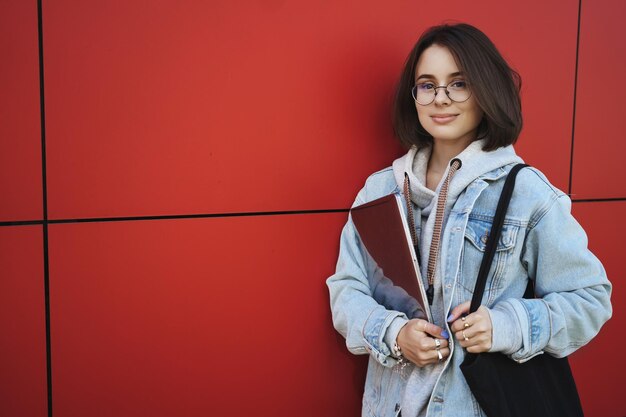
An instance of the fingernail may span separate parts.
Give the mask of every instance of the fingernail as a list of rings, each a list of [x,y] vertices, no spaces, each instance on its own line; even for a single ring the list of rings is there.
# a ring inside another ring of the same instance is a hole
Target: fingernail
[[[447,331],[447,330],[443,330],[441,333],[441,336],[446,339],[450,338],[449,337],[449,335]]]
[[[454,315],[452,314],[450,314],[447,319],[447,322],[451,322],[454,318]]]

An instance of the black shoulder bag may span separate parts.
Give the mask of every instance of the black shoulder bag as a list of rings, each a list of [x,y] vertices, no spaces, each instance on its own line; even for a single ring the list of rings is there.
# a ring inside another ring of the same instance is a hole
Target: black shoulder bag
[[[567,358],[556,358],[546,353],[538,355],[523,363],[519,363],[500,353],[485,353],[475,354],[467,353],[460,367],[474,396],[485,413],[490,417],[575,417],[584,416],[573,376]],[[495,214],[491,231],[487,240],[485,252],[480,268],[471,303],[470,313],[475,312],[480,306],[486,284],[487,277],[501,232],[504,219],[512,194],[517,173],[528,165],[518,164],[512,168],[506,180]],[[534,288],[530,279],[523,298],[534,298]]]

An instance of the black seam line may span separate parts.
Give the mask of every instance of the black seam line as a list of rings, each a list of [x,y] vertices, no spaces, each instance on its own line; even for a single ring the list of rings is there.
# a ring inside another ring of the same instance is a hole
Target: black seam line
[[[339,213],[349,212],[349,209],[322,209],[320,210],[279,211],[267,212],[249,212],[227,213],[194,214],[176,215],[143,216],[115,217],[89,218],[61,219],[49,220],[48,223],[53,224],[80,223],[105,222],[134,221],[166,220],[183,219],[210,218],[248,217],[259,216],[293,215],[312,214]]]
[[[38,225],[43,225],[44,221],[42,220],[26,220],[22,221],[8,221],[0,222],[0,227],[3,226],[17,226]]]
[[[568,187],[568,194],[572,194],[573,175],[574,153],[575,130],[576,120],[576,109],[577,93],[578,75],[579,57],[580,35],[582,4],[582,0],[579,0],[576,44],[575,67],[574,93],[573,100],[572,130],[571,142],[570,159],[570,167]]]
[[[131,221],[154,220],[188,219],[199,218],[237,217],[265,216],[280,215],[316,214],[335,213],[345,213],[351,209],[326,209],[310,210],[288,211],[260,212],[219,213],[201,214],[168,215],[150,216],[107,217],[99,218],[86,218],[64,219],[42,220],[8,221],[0,222],[0,227],[5,226],[15,226],[38,225],[74,223],[97,222]]]
[[[37,0],[38,47],[39,57],[40,109],[41,145],[42,175],[42,193],[43,215],[42,227],[43,231],[43,255],[44,277],[45,320],[46,344],[46,363],[47,399],[48,417],[53,417],[52,374],[51,335],[50,301],[49,263],[48,244],[48,212],[47,207],[46,148],[45,109],[44,66],[43,33],[43,23],[42,0]]]
[[[580,199],[572,200],[572,203],[578,203],[599,202],[615,202],[626,201],[626,198],[622,197],[617,197],[619,198],[609,198],[589,199]]]

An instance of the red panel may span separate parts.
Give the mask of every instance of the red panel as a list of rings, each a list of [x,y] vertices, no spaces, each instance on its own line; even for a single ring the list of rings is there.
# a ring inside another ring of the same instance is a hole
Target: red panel
[[[358,415],[364,380],[364,358],[356,359],[346,351],[344,341],[332,328],[325,278],[333,272],[339,231],[347,215],[343,214],[221,218],[186,220],[51,225],[50,234],[54,416],[303,416]]]
[[[37,26],[37,3],[33,1],[8,0],[0,2],[0,199],[0,221],[41,219],[42,214],[40,113]]]
[[[146,3],[133,1],[82,2],[77,0],[45,2],[46,79],[49,203],[51,218],[308,209],[348,206],[368,173],[388,165],[400,151],[391,134],[389,101],[404,59],[422,29],[439,21],[430,18],[442,8],[439,2],[284,2],[183,1]],[[446,16],[475,23],[489,33],[525,78],[524,98],[527,126],[520,148],[530,162],[543,169],[563,189],[567,184],[578,1],[548,2],[533,0],[515,3],[515,15],[506,1],[486,0],[478,7],[472,2],[454,0],[445,4]],[[546,62],[558,77],[550,77],[549,91],[558,101],[545,100]]]
[[[626,152],[626,144],[622,125],[624,106],[622,101],[626,94],[626,85],[620,81],[626,68],[626,27],[623,22],[626,17],[626,3],[622,0],[596,0],[583,2],[582,13],[576,114],[573,181],[572,190],[575,198],[597,198],[626,197],[626,184],[621,156]]]
[[[623,278],[625,271],[624,263],[623,242],[626,231],[624,216],[626,209],[626,201],[618,202],[592,203],[579,203],[574,205],[574,213],[588,233],[590,248],[604,264],[607,274],[613,285],[613,291],[611,299],[613,307],[613,317],[604,327],[596,339],[589,345],[576,352],[572,357],[572,364],[586,416],[591,417],[622,417],[626,415],[626,396],[624,396],[626,357],[618,352],[624,339],[624,330],[626,326],[626,314],[623,307],[626,303],[626,285]]]
[[[39,417],[47,417],[46,364],[45,309],[42,247],[42,231],[40,226],[22,226],[20,227],[0,227],[0,359],[0,416]]]

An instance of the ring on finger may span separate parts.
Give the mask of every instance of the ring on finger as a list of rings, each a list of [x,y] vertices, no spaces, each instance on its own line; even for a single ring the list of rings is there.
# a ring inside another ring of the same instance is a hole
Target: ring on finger
[[[464,328],[466,329],[470,327],[470,324],[467,322],[464,323]]]
[[[435,349],[437,349],[438,350],[441,346],[441,341],[439,339],[435,338]]]
[[[462,334],[465,341],[468,341],[469,339],[470,338],[466,336],[465,331],[466,330],[462,330]]]
[[[439,349],[438,347],[436,350],[438,357],[438,361],[442,361],[443,360],[443,356],[440,350]]]

